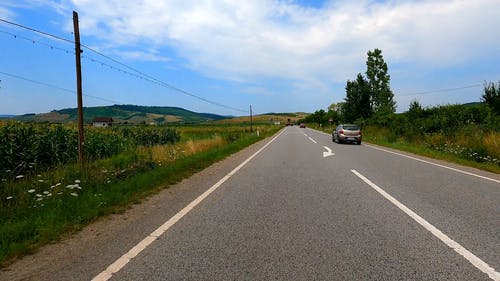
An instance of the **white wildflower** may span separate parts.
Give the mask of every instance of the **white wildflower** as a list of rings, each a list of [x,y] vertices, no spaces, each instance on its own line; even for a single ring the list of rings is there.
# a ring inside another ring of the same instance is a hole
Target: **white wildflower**
[[[44,197],[40,194],[36,194],[35,196],[39,198]]]
[[[69,194],[73,196],[75,197],[78,197],[78,194],[75,192]]]
[[[41,179],[39,180],[38,181],[38,182],[43,183],[45,181]]]
[[[26,192],[30,193],[34,193],[35,191],[35,189],[30,189]]]
[[[80,179],[79,181],[78,179],[74,181],[77,185],[78,184],[80,183]]]
[[[43,194],[46,195],[50,193],[48,191],[44,191]]]
[[[43,199],[44,198],[40,198],[36,199],[36,201],[42,201]]]
[[[24,178],[24,175],[20,175],[16,176],[16,179],[19,179]]]
[[[13,196],[10,196],[6,197],[6,200],[9,200],[13,198]]]

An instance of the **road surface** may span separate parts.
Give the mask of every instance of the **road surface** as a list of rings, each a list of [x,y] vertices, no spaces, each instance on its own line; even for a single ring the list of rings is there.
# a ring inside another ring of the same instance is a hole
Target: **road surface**
[[[333,143],[329,135],[309,129],[288,126],[275,138],[259,145],[236,161],[232,160],[208,174],[202,188],[176,191],[164,203],[159,199],[153,202],[161,208],[144,207],[142,219],[131,219],[134,224],[119,228],[119,235],[101,240],[99,249],[79,253],[78,264],[69,261],[48,275],[37,276],[54,280],[210,280],[500,280],[500,179],[497,175],[413,156],[366,144],[354,145]]]

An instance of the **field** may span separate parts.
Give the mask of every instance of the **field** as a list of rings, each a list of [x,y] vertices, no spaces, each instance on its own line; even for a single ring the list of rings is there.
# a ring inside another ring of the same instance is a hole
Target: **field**
[[[253,143],[273,134],[282,127],[263,125],[254,126],[254,131],[250,132],[249,127],[241,124],[220,124],[165,127],[159,126],[125,126],[106,129],[100,128],[87,128],[86,134],[87,138],[85,149],[87,160],[83,165],[77,164],[76,129],[71,125],[57,125],[4,122],[0,124],[1,139],[0,150],[2,154],[0,192],[0,263],[5,265],[17,257],[36,250],[39,246],[58,239],[63,235],[79,229],[99,217],[110,213],[119,212],[148,195],[168,186]]]

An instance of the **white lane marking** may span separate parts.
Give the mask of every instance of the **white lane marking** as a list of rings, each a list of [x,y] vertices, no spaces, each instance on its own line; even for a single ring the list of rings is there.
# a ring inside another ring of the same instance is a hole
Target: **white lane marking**
[[[318,143],[313,139],[310,137],[308,137],[310,141],[311,141],[316,144]]]
[[[304,134],[303,132],[304,136],[308,137],[308,136],[305,132]]]
[[[324,158],[335,155],[329,147],[325,146],[323,146],[327,151],[328,152],[323,152],[323,156]]]
[[[206,191],[158,228],[140,242],[125,254],[107,267],[107,269],[100,273],[91,280],[94,281],[102,281],[109,280],[112,276],[114,274],[121,270],[127,263],[145,249],[159,237],[188,213],[213,192],[257,155],[265,149],[286,130],[283,130],[266,144],[216,183]]]
[[[393,154],[411,159],[432,165],[440,167],[454,171],[472,176],[492,181],[500,184],[500,180],[498,180],[491,178],[472,173],[458,169],[439,164],[428,161],[414,157],[395,152],[380,148],[370,145],[366,145],[365,143],[365,146],[378,150]]]
[[[500,275],[495,269],[491,267],[486,263],[442,232],[410,209],[401,203],[396,199],[365,177],[355,170],[351,170],[354,174],[396,206],[430,232],[448,246],[454,250],[461,255],[477,268],[488,275],[491,279],[496,281],[500,281]]]

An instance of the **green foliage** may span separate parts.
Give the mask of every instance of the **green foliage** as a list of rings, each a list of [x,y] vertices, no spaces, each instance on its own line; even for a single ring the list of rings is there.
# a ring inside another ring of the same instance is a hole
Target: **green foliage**
[[[225,139],[232,142],[221,143],[192,154],[183,153],[189,142],[150,147],[138,147],[134,150],[127,150],[109,158],[88,162],[83,165],[73,164],[62,165],[49,171],[42,172],[38,175],[30,175],[18,180],[9,180],[0,183],[0,263],[12,257],[31,252],[41,245],[56,240],[64,233],[78,229],[100,216],[116,212],[154,192],[178,181],[243,148],[276,132],[280,128],[271,126],[257,126],[261,136],[244,131],[240,126],[194,126],[190,127],[178,127],[176,131],[188,132],[192,135],[204,135],[211,139],[216,131]],[[138,128],[132,127],[106,131],[106,133],[120,135],[118,131],[122,130],[134,137],[135,130],[148,134],[153,130],[168,132],[167,128]],[[174,151],[176,158],[162,161],[155,156],[162,151]],[[43,127],[27,126],[17,130],[26,130],[29,137],[30,130],[37,130]],[[72,128],[61,126],[54,126],[71,132]]]
[[[371,98],[370,86],[367,80],[359,73],[355,81],[347,81],[346,90],[346,94],[345,103],[342,109],[343,117],[346,122],[352,122],[359,118],[368,118],[372,115],[372,111],[370,102]]]
[[[451,105],[439,106],[423,109],[417,101],[412,102],[408,111],[402,114],[379,115],[375,114],[371,119],[367,120],[367,124],[364,128],[364,135],[367,140],[391,144],[398,143],[410,143],[418,147],[423,147],[430,151],[435,151],[465,160],[480,163],[489,163],[489,167],[500,166],[500,141],[496,141],[500,138],[500,124],[498,119],[485,104],[466,105]]]
[[[84,114],[85,122],[90,123],[94,117],[111,117],[115,119],[129,120],[133,117],[140,117],[149,118],[148,123],[159,117],[147,117],[151,113],[155,116],[160,115],[178,116],[181,121],[189,123],[202,122],[209,120],[219,120],[229,118],[227,117],[214,114],[204,113],[198,113],[176,107],[148,106],[126,105],[111,105],[113,106],[84,107]],[[62,123],[69,122],[75,122],[77,119],[77,108],[67,108],[69,109],[55,110],[51,112],[54,114],[59,114],[63,116],[61,121],[57,121]],[[44,120],[43,115],[29,114],[16,117],[17,120],[30,121],[37,121]]]
[[[369,118],[374,114],[379,118],[384,118],[384,115],[388,115],[395,112],[396,103],[393,99],[394,96],[390,88],[390,77],[387,65],[384,60],[381,50],[377,49],[373,51],[369,51],[366,64],[367,65],[366,76],[366,80],[360,72],[354,81],[348,80],[346,86],[346,95],[345,102],[342,106],[342,119],[346,122],[353,122],[359,119],[365,119]]]
[[[393,100],[393,94],[390,88],[390,76],[388,73],[388,68],[386,62],[385,62],[380,49],[376,49],[367,53],[368,57],[366,62],[367,68],[366,74],[371,88],[371,107],[374,112],[389,113],[394,113],[396,104]]]
[[[492,82],[491,82],[487,84],[485,83],[484,89],[484,93],[482,97],[482,99],[493,111],[496,115],[500,115],[500,82],[496,85]]]
[[[78,133],[75,127],[71,126],[12,122],[7,122],[0,126],[0,174],[0,179],[12,179],[18,176],[42,172],[64,164],[73,163],[78,159]],[[86,128],[85,135],[85,156],[88,161],[109,157],[137,146],[148,146],[175,143],[180,140],[180,134],[174,129],[167,127],[137,127],[90,128]]]
[[[339,110],[341,109],[334,108],[338,110],[333,110],[333,108],[330,108],[326,113],[325,110],[321,109],[316,111],[312,114],[309,115],[303,119],[298,120],[298,123],[314,123],[323,126],[329,123],[330,118],[334,124],[340,121],[340,117]]]

